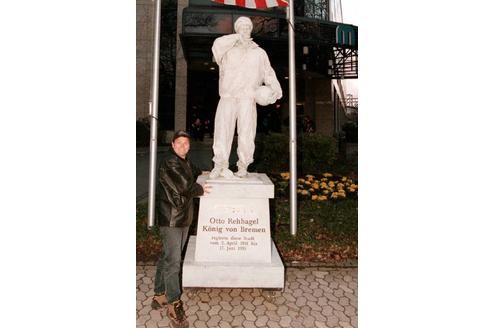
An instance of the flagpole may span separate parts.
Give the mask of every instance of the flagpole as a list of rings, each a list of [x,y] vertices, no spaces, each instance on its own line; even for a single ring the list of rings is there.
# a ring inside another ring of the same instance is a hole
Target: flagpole
[[[288,26],[289,48],[289,112],[290,134],[290,231],[291,235],[295,236],[297,231],[297,169],[296,142],[297,138],[296,131],[296,92],[295,69],[295,47],[294,14],[294,0],[290,0],[288,8]]]
[[[151,127],[150,132],[150,155],[149,178],[148,205],[148,229],[155,225],[155,195],[156,173],[157,145],[157,135],[158,113],[158,102],[159,80],[159,66],[160,44],[160,31],[161,9],[161,0],[153,0],[156,1],[155,14],[154,39],[153,64],[152,93],[151,97],[152,99],[149,104],[150,106],[150,123]]]

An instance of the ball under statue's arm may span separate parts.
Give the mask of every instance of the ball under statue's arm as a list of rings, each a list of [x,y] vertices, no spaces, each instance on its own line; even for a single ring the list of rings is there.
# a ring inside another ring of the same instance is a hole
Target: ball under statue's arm
[[[282,97],[282,90],[279,82],[276,76],[275,72],[271,66],[270,63],[268,56],[265,54],[263,62],[264,68],[264,75],[263,80],[264,84],[268,86],[272,89],[274,96],[275,99],[272,101],[274,102]]]

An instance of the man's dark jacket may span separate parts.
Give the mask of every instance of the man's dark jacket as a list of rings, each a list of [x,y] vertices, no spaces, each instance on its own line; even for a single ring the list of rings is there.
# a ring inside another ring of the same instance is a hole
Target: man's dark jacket
[[[158,226],[179,227],[185,227],[191,225],[192,221],[192,202],[194,197],[203,195],[203,190],[202,186],[195,182],[198,175],[202,172],[192,164],[186,156],[186,160],[181,158],[171,149],[162,161],[159,168],[158,175],[159,182],[157,188]]]

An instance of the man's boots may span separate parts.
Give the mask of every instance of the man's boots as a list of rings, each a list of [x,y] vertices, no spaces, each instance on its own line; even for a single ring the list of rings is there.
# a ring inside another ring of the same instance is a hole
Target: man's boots
[[[183,308],[183,305],[181,300],[177,300],[172,303],[167,305],[167,315],[170,320],[171,324],[172,327],[177,328],[185,328],[189,327],[189,325],[186,319],[185,312]]]
[[[151,306],[154,310],[160,309],[165,307],[165,305],[167,305],[166,295],[164,294],[155,294],[152,301]]]

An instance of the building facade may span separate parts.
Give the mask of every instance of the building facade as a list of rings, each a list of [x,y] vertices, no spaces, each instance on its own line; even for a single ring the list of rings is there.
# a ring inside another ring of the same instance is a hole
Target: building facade
[[[284,130],[288,125],[288,28],[285,9],[274,8],[263,10],[255,10],[216,4],[208,0],[162,0],[161,27],[159,118],[160,129],[170,130],[187,129],[196,118],[213,120],[218,102],[218,67],[212,60],[211,47],[214,39],[221,35],[233,33],[233,24],[239,16],[249,16],[253,22],[253,38],[267,53],[283,89],[284,97],[274,105],[258,108],[259,123],[269,116],[271,122],[268,128],[275,130]],[[298,119],[308,117],[313,121],[316,131],[326,135],[337,135],[345,121],[345,94],[341,82],[342,78],[357,78],[357,65],[358,31],[356,26],[338,23],[340,1],[305,0],[297,2],[295,10],[296,60],[296,107]],[[152,67],[154,1],[149,0],[137,0],[137,90],[136,105],[137,119],[147,119],[151,87]]]

